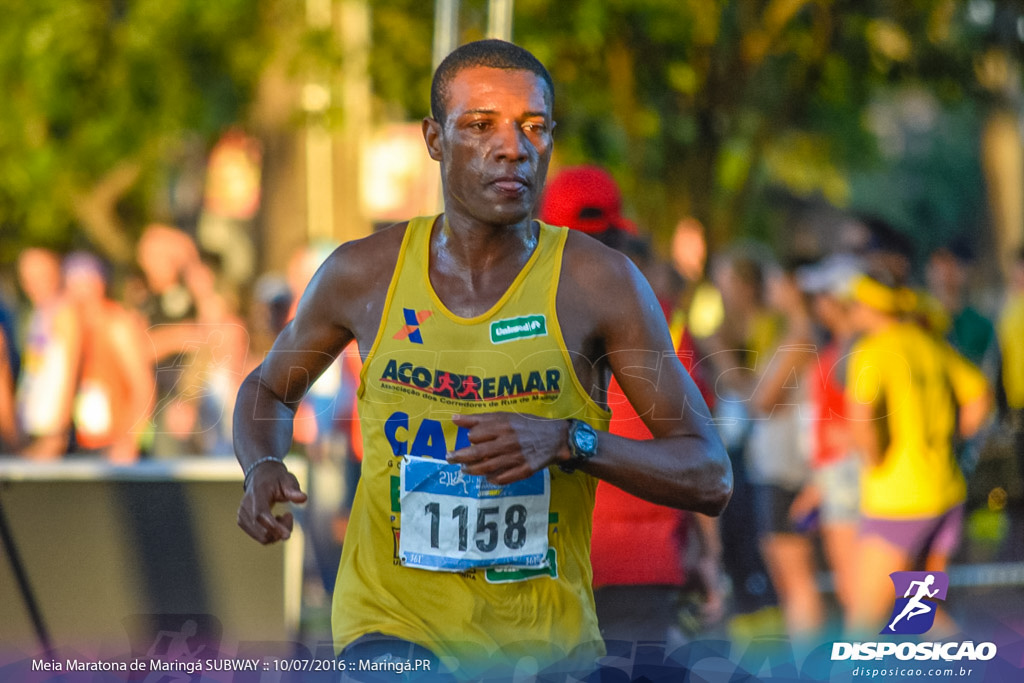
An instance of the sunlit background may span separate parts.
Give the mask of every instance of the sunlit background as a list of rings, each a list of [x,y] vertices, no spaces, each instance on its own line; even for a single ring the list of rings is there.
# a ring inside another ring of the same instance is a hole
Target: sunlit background
[[[439,175],[423,146],[419,124],[428,113],[433,66],[456,45],[488,36],[510,39],[530,50],[548,67],[555,82],[556,149],[551,172],[584,163],[607,167],[623,189],[624,212],[667,260],[680,221],[695,227],[693,249],[706,247],[711,258],[740,242],[777,257],[820,258],[835,250],[850,216],[882,216],[911,244],[913,278],[923,282],[929,254],[941,247],[970,245],[969,301],[993,321],[1003,304],[1013,255],[1024,243],[1024,3],[1019,0],[557,0],[303,0],[4,0],[0,6],[0,302],[9,313],[16,348],[31,307],[17,273],[18,258],[30,247],[94,253],[110,266],[112,298],[142,311],[144,265],[139,237],[153,225],[172,226],[189,237],[216,285],[218,307],[193,335],[196,349],[212,345],[222,399],[212,416],[189,414],[207,435],[179,455],[221,458],[225,468],[208,475],[218,481],[241,479],[230,453],[230,389],[260,360],[314,269],[334,246],[408,217],[440,210]],[[994,591],[1024,584],[1024,571],[1004,511],[1023,495],[1007,442],[984,454],[970,487],[968,533],[958,584]],[[274,557],[303,576],[302,593],[283,598],[290,637],[325,638],[333,555],[344,536],[346,488],[354,478],[350,424],[341,442],[307,446],[324,500],[342,505],[305,521],[331,548],[307,541],[305,571],[295,569],[295,559]],[[691,324],[715,328],[715,302],[694,309]],[[352,401],[340,382],[320,389],[331,407]],[[139,430],[144,465],[155,450],[145,428]],[[339,377],[353,378],[358,368],[341,363]],[[170,240],[156,260],[176,259]],[[153,469],[154,481],[181,474]],[[18,635],[39,633],[24,622]],[[172,405],[156,403],[171,418]],[[168,608],[150,599],[153,612]]]

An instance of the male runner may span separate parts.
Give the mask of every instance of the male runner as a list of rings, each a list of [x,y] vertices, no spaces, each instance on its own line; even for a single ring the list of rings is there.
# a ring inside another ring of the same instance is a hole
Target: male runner
[[[532,656],[542,667],[559,661],[590,662],[604,651],[594,611],[588,553],[596,477],[656,503],[713,514],[721,512],[731,493],[731,468],[695,386],[676,359],[661,308],[646,282],[630,261],[587,236],[532,221],[551,155],[553,88],[549,74],[531,54],[509,43],[489,39],[461,46],[435,72],[431,95],[432,116],[422,123],[429,155],[440,163],[445,214],[418,218],[340,247],[323,264],[272,351],[240,389],[235,420],[235,449],[247,479],[237,521],[246,532],[264,545],[290,537],[292,516],[271,512],[274,502],[304,503],[306,497],[281,461],[290,446],[293,411],[311,382],[353,338],[365,359],[359,394],[364,443],[362,476],[353,506],[334,598],[333,631],[341,662],[371,651],[381,663],[424,654],[442,656],[459,677],[477,677]],[[631,440],[605,433],[609,413],[600,403],[610,370],[655,437],[650,441]]]

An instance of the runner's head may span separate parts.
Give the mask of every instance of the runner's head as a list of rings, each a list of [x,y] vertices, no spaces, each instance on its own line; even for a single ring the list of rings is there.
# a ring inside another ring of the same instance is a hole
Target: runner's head
[[[502,41],[488,40],[466,45],[453,52],[438,69],[435,79],[435,117],[423,120],[423,135],[431,158],[440,163],[446,217],[453,226],[456,222],[497,227],[523,225],[531,218],[543,187],[552,150],[554,124],[551,113],[552,89],[546,70],[527,51]]]
[[[553,109],[554,99],[554,86],[550,75],[545,67],[528,51],[512,43],[495,39],[486,39],[465,44],[455,49],[440,64],[434,74],[431,87],[431,110],[433,118],[443,126],[447,121],[449,88],[456,75],[465,68],[474,67],[486,67],[495,69],[528,71],[540,78],[546,86],[546,100],[549,116]]]

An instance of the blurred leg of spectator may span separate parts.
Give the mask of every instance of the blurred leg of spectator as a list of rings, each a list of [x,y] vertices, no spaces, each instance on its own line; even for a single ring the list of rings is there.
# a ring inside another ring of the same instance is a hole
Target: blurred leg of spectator
[[[821,493],[821,536],[826,560],[832,572],[836,598],[843,614],[847,614],[857,600],[856,586],[857,572],[857,540],[859,520],[859,490],[860,464],[856,456],[849,456],[820,467],[816,472],[815,478]]]
[[[762,485],[755,490],[755,501],[758,511],[758,523],[763,530],[760,541],[763,555],[782,607],[787,632],[794,641],[805,644],[818,634],[824,622],[824,609],[817,585],[815,551],[808,533],[817,528],[814,519],[818,513],[816,506],[802,513],[799,520],[793,520],[790,514],[798,495],[780,486]]]
[[[758,544],[753,489],[746,475],[743,453],[746,446],[746,427],[749,423],[745,417],[732,418],[727,416],[729,406],[743,406],[726,398],[717,402],[720,409],[717,414],[720,420],[735,421],[732,425],[724,423],[720,426],[732,465],[734,476],[734,492],[730,503],[719,518],[723,548],[723,565],[732,585],[732,610],[735,616],[731,628],[749,637],[757,635],[766,609],[775,609],[778,604],[778,597],[770,580]]]
[[[857,546],[857,599],[851,612],[849,624],[852,637],[877,635],[893,605],[893,586],[889,576],[892,572],[914,570],[937,572],[945,571],[950,557],[960,541],[965,506],[960,504],[938,517],[906,519],[864,518],[861,525],[860,540]],[[951,635],[955,630],[955,624],[940,607],[936,614],[936,621],[930,632],[936,638]]]

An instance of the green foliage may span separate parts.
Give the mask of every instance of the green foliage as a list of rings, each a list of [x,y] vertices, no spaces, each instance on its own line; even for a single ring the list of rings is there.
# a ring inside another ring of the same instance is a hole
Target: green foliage
[[[623,186],[633,214],[652,231],[666,235],[679,217],[691,213],[709,225],[720,242],[766,221],[765,189],[777,186],[804,198],[819,197],[840,205],[852,201],[851,174],[887,164],[866,121],[867,108],[879,96],[910,87],[929,91],[943,107],[978,95],[973,63],[991,36],[967,19],[965,4],[949,0],[767,0],[516,0],[514,40],[535,53],[548,66],[556,83],[557,163],[595,162],[610,167]],[[431,7],[405,0],[374,8],[375,42],[373,58],[376,91],[392,113],[423,115],[429,74],[427,55],[432,27]],[[480,37],[483,0],[463,1],[463,39]]]
[[[209,141],[230,124],[243,120],[274,39],[264,16],[274,9],[269,1],[235,0],[34,0],[30,2],[5,2],[0,27],[0,90],[6,94],[5,106],[0,107],[0,225],[5,261],[17,247],[36,241],[66,247],[82,224],[76,204],[89,195],[115,168],[132,166],[143,180],[126,188],[123,199],[136,207],[126,207],[129,214],[146,215],[149,201],[145,180],[155,177],[161,163],[186,134]]]
[[[940,111],[931,98],[921,93],[905,93],[879,101],[880,115],[886,118],[891,160],[878,168],[858,170],[850,175],[851,204],[859,211],[884,217],[901,229],[912,233],[920,262],[931,250],[947,245],[959,238],[967,238],[977,244],[987,221],[985,190],[979,165],[979,107],[968,102]]]
[[[978,3],[923,0],[515,0],[514,38],[547,64],[556,82],[557,164],[593,162],[608,166],[622,183],[632,215],[656,234],[666,235],[680,216],[692,214],[708,225],[718,243],[770,223],[766,190],[780,187],[798,196],[864,206],[901,183],[894,176],[876,181],[867,171],[879,167],[926,174],[930,188],[923,198],[951,225],[977,209],[978,189],[957,193],[941,173],[976,172],[976,149],[940,144],[923,159],[900,161],[880,151],[867,114],[873,103],[913,88],[927,93],[940,109],[955,111],[957,102],[980,100],[977,71],[980,53],[994,44],[1016,55],[1020,44],[1015,32],[1021,3],[994,3],[992,16],[978,21]],[[267,61],[287,49],[291,74],[332,74],[343,57],[331,29],[306,29],[303,3],[286,0],[0,0],[0,93],[0,262],[31,241],[67,247],[92,225],[82,206],[110,186],[127,239],[154,213],[154,196],[186,140],[209,144],[225,126],[246,121]],[[373,47],[369,64],[378,119],[417,119],[428,114],[434,3],[412,0],[370,2]],[[486,0],[462,0],[460,41],[483,37],[486,24]],[[920,208],[900,213],[911,230],[937,218]],[[972,138],[977,118],[958,115],[956,135]]]
[[[429,94],[432,70],[433,3],[416,0],[395,0],[387,3],[380,3],[372,9],[372,54],[370,69],[373,88],[382,113],[396,119],[408,118],[418,119],[429,115]]]

